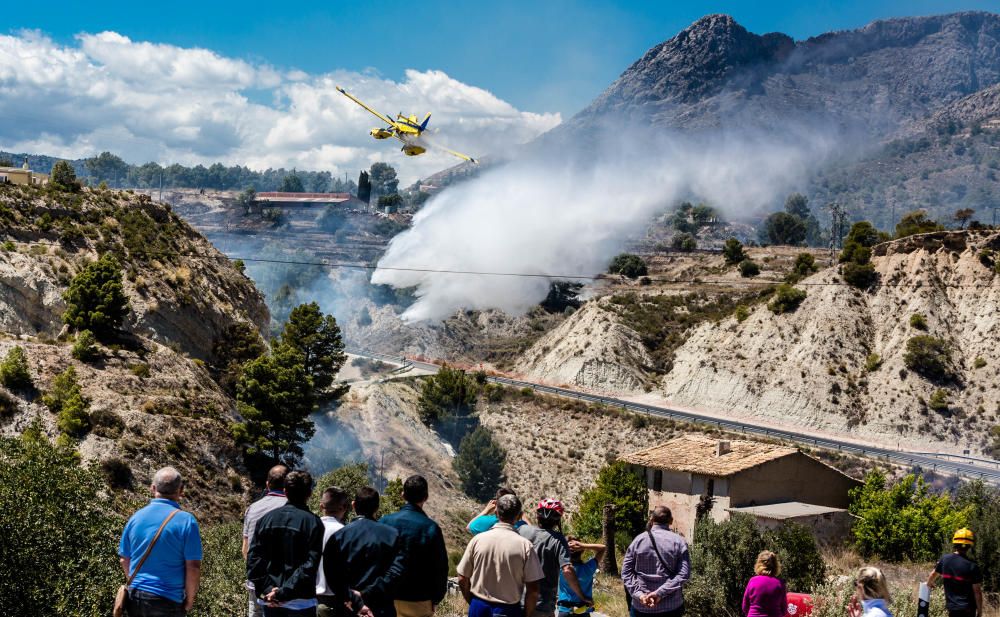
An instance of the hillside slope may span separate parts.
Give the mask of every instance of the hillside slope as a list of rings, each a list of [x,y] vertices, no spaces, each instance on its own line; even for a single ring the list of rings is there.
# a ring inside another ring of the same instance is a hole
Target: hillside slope
[[[1000,325],[1000,277],[979,258],[982,251],[1000,249],[1000,233],[950,232],[917,236],[881,245],[874,260],[881,282],[869,293],[841,284],[835,267],[824,270],[802,282],[809,295],[795,312],[777,316],[760,304],[742,324],[734,318],[700,326],[678,350],[673,369],[662,381],[662,395],[673,403],[706,409],[728,416],[752,418],[822,431],[835,432],[885,444],[904,444],[909,448],[984,451],[990,427],[1000,423],[1000,350],[995,346]],[[915,335],[939,336],[950,344],[957,379],[936,383],[904,367],[907,340]],[[929,404],[935,391],[944,390],[949,402],[947,408],[935,410]],[[913,314],[925,316],[926,332],[909,325]],[[871,354],[876,354],[882,364],[870,371],[866,369]]]
[[[166,464],[176,465],[188,479],[187,501],[196,514],[212,519],[238,514],[250,484],[228,425],[238,419],[235,403],[210,376],[205,361],[212,362],[214,343],[224,344],[227,327],[245,321],[263,330],[269,313],[253,283],[167,207],[127,192],[88,190],[76,194],[0,184],[0,358],[17,345],[25,351],[34,390],[10,392],[0,387],[5,404],[0,415],[0,433],[17,435],[36,420],[52,437],[59,433],[55,414],[42,404],[42,395],[52,391],[57,376],[72,366],[87,406],[85,427],[71,442],[86,463],[96,463],[105,471],[110,485],[144,497],[153,471]],[[66,308],[62,296],[75,273],[106,252],[116,255],[123,270],[123,286],[132,308],[113,344],[99,347],[99,357],[86,363],[71,356],[72,338],[64,335],[61,316]]]

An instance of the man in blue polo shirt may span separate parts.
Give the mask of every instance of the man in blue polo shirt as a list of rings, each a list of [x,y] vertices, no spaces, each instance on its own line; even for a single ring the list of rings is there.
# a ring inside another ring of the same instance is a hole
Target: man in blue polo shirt
[[[120,562],[126,577],[131,576],[133,569],[138,565],[161,525],[171,513],[177,512],[165,527],[155,545],[130,585],[126,610],[130,617],[167,617],[182,616],[192,608],[200,581],[202,547],[199,528],[195,516],[181,510],[178,501],[183,496],[183,480],[180,473],[172,467],[165,467],[156,472],[151,488],[154,498],[127,521],[121,538],[119,550]]]

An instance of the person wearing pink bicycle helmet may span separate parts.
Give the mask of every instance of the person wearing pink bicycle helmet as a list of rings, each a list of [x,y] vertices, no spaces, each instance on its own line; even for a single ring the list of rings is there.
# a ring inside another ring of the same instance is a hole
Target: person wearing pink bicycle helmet
[[[561,531],[561,521],[565,510],[562,502],[557,499],[546,498],[540,501],[536,509],[536,525],[525,525],[518,530],[519,534],[531,541],[541,563],[544,576],[540,583],[539,595],[535,610],[534,617],[554,617],[556,610],[556,604],[561,574],[565,582],[579,597],[584,598],[588,604],[592,604],[591,598],[583,592],[572,564],[571,555],[568,543]]]

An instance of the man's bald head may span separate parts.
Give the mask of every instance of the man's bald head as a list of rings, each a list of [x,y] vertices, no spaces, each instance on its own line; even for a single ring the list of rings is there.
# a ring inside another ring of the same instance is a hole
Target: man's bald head
[[[270,490],[279,491],[284,489],[285,485],[285,480],[290,470],[286,465],[279,464],[274,466],[269,470],[266,481],[266,485]]]
[[[159,497],[174,497],[180,494],[183,487],[183,479],[179,471],[172,467],[168,466],[160,469],[154,475],[152,487],[155,494]]]
[[[671,510],[668,507],[660,505],[662,506],[657,506],[652,510],[649,522],[649,526],[657,525],[668,526],[673,522]]]

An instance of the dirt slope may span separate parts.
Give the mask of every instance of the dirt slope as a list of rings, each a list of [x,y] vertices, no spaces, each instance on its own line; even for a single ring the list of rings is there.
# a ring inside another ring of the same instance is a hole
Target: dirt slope
[[[699,327],[678,351],[673,370],[662,381],[662,396],[675,403],[703,408],[733,416],[763,419],[807,428],[854,435],[872,441],[915,448],[983,451],[989,427],[1000,423],[1000,393],[997,380],[1000,356],[996,343],[1000,325],[1000,281],[992,269],[982,263],[979,252],[1000,247],[1000,233],[946,232],[909,238],[879,247],[874,261],[881,281],[870,293],[841,285],[836,268],[826,269],[802,282],[809,295],[792,314],[776,315],[760,304],[742,324],[733,318]],[[958,380],[936,384],[903,367],[907,340],[922,333],[937,336],[950,342]],[[947,410],[932,411],[926,404],[937,389],[945,390],[950,402]],[[910,317],[918,312],[926,317],[926,332],[910,327]],[[878,354],[882,365],[870,372],[865,369],[869,354]]]

